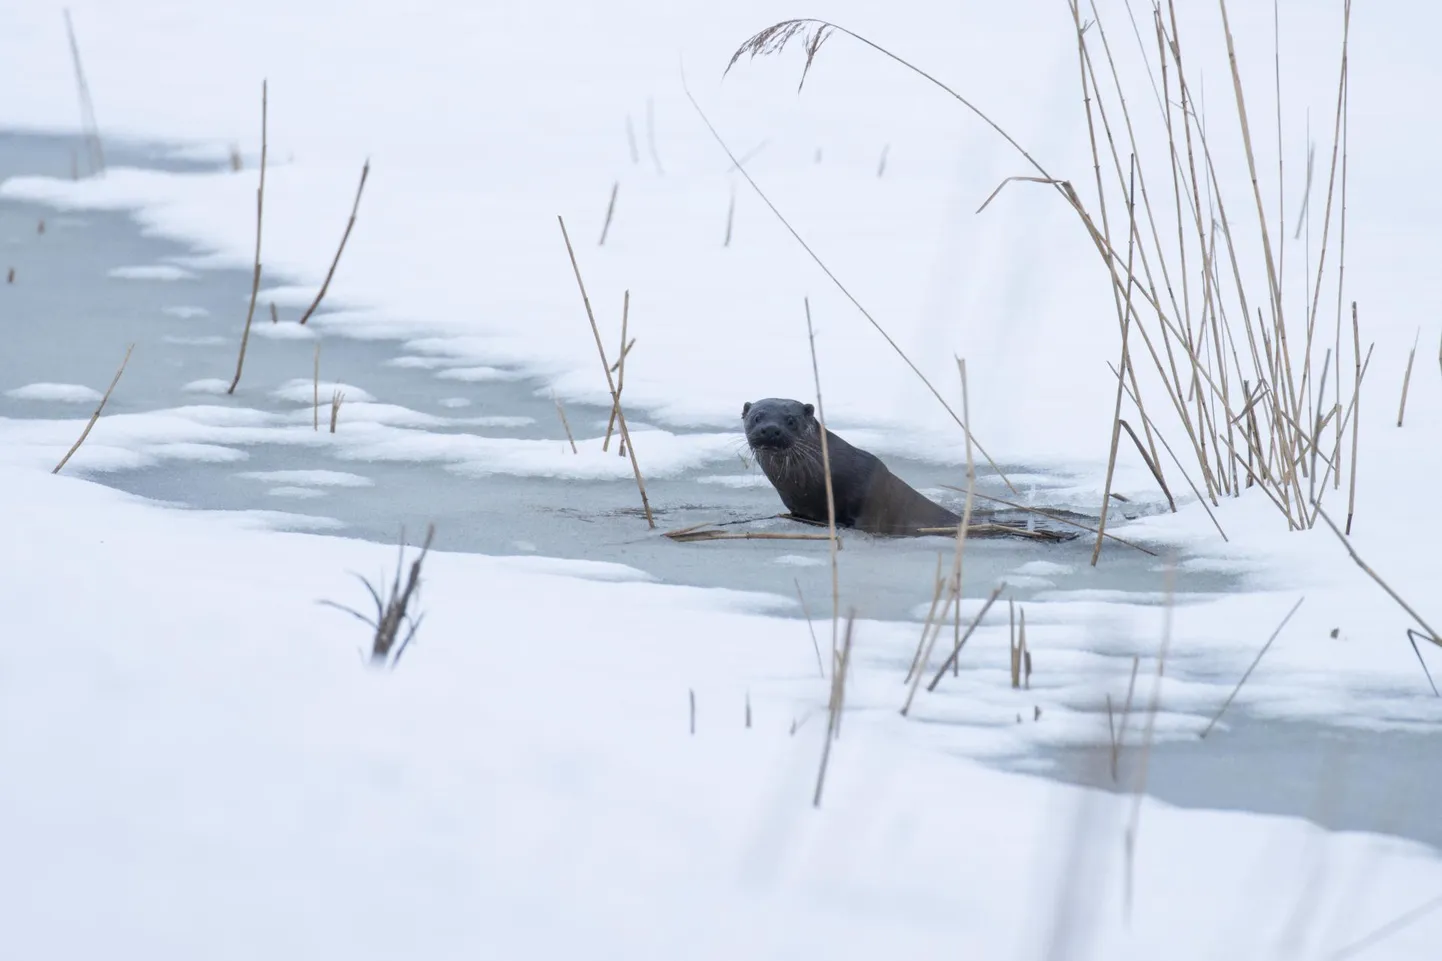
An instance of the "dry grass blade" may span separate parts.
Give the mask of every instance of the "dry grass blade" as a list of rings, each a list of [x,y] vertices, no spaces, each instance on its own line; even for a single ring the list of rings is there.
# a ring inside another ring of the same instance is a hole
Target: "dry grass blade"
[[[337,388],[333,393],[331,400],[329,423],[329,433],[333,434],[337,432],[338,414],[345,397],[345,393]]]
[[[1157,481],[1168,502],[1169,510],[1174,513],[1177,509],[1174,499],[1158,466],[1152,458],[1139,438],[1126,420],[1122,419],[1117,422],[1126,432],[1132,440],[1144,462]]]
[[[79,49],[69,9],[65,8],[64,15],[80,101],[83,127],[93,173],[103,173],[105,169],[105,160],[91,95],[83,70]]]
[[[1378,943],[1442,907],[1442,896],[1438,896],[1402,915],[1385,925],[1330,955],[1330,961],[1339,961],[1354,956]]]
[[[1354,515],[1357,474],[1358,443],[1360,420],[1360,390],[1362,382],[1362,366],[1360,346],[1360,339],[1356,301],[1351,304],[1352,325],[1354,336],[1354,356],[1356,360],[1353,405],[1352,429],[1351,464],[1349,485],[1348,508],[1345,531],[1350,536]]]
[[[648,98],[647,103],[646,121],[648,149],[659,177],[664,176],[665,172],[660,159],[656,144],[655,133],[654,99]]]
[[[1411,375],[1416,354],[1417,345],[1420,338],[1420,327],[1417,334],[1414,338],[1414,344],[1410,352],[1404,375],[1397,425],[1400,429],[1403,425]]]
[[[614,214],[619,187],[619,181],[615,181],[611,191],[604,222],[599,241],[597,246],[604,246]]]
[[[1200,733],[1199,737],[1204,740],[1212,729],[1216,725],[1250,676],[1293,615],[1301,605],[1306,597],[1301,597],[1282,620],[1244,673],[1241,678],[1216,713]]]
[[[813,800],[813,806],[819,808],[821,802],[832,743],[837,737],[844,702],[845,690],[853,641],[855,611],[851,610],[848,615],[843,643],[837,664],[833,672],[827,727]]]
[[[623,443],[627,449],[642,501],[649,529],[655,530],[655,524],[642,476],[629,435],[624,413],[621,407],[616,385],[606,358],[605,350],[574,251],[562,217],[558,215],[558,221],[594,338],[602,366],[616,411]]]
[[[1125,911],[1129,920],[1132,905],[1135,853],[1142,803],[1146,784],[1151,746],[1154,742],[1156,718],[1160,707],[1162,681],[1171,641],[1175,602],[1176,565],[1174,557],[1167,566],[1166,581],[1166,601],[1162,637],[1158,655],[1157,668],[1147,717],[1129,821],[1124,837],[1125,868],[1124,887]]]
[[[806,620],[816,657],[820,676],[825,677],[824,665],[813,623],[798,579],[793,578],[799,602],[801,606],[803,615]]]
[[[1435,696],[1442,697],[1442,693],[1438,689],[1434,680],[1417,644],[1417,638],[1420,637],[1441,644],[1436,638],[1429,637],[1414,629],[1409,628],[1406,632],[1408,639],[1433,691]]]
[[[609,451],[609,442],[615,427],[616,417],[619,410],[619,401],[623,391],[625,361],[635,341],[627,342],[627,334],[629,314],[629,290],[625,290],[623,298],[623,312],[621,326],[621,353],[612,368],[617,376],[615,396],[608,420],[607,428],[602,448],[603,452]]]
[[[957,663],[960,654],[966,642],[976,629],[999,595],[1006,587],[1005,582],[1001,582],[995,587],[971,622],[966,632],[954,646],[953,651],[934,675],[927,688],[929,693],[934,691],[947,670]]]
[[[1442,637],[1389,585],[1362,559],[1348,539],[1321,507],[1317,503],[1316,508],[1318,515],[1334,533],[1357,565],[1389,595],[1425,631],[1425,638],[1442,648]]]
[[[262,142],[256,210],[257,215],[256,238],[251,295],[237,361],[237,367],[232,381],[227,390],[227,395],[233,395],[242,376],[243,365],[257,297],[261,274],[261,247],[264,191],[268,146],[268,81],[263,81],[262,90]]]
[[[358,208],[369,173],[369,158],[364,163],[351,212],[336,252],[321,286],[314,300],[307,308],[299,320],[299,324],[304,325],[321,303],[327,292],[357,218]]]
[[[1124,743],[1127,727],[1129,722],[1140,661],[1139,656],[1134,655],[1126,698],[1123,706],[1121,722],[1117,726],[1111,753],[1111,773],[1114,784],[1119,780],[1119,773],[1120,751]],[[1107,702],[1110,708],[1110,695]]]
[[[124,370],[135,345],[131,343],[128,347],[121,364],[102,398],[79,437],[52,471],[52,474],[58,474],[65,465],[84,442],[101,414]]]
[[[1163,435],[1153,426],[1153,434],[1162,444],[1164,448],[1203,507],[1224,541],[1230,541],[1207,501],[1189,475]],[[1128,394],[1136,401],[1135,395],[1128,386]],[[1141,411],[1144,420],[1149,420],[1144,410]],[[1111,367],[1112,371],[1116,373],[1115,367]],[[1146,551],[1154,556],[1154,552]]]
[[[1090,562],[1093,567],[1097,566],[1104,541],[1103,534],[1105,530],[1110,506],[1111,494],[1121,429],[1121,408],[1125,393],[1125,380],[1119,376],[1116,391],[1112,433],[1097,534]],[[1127,277],[1131,279],[1136,236],[1135,187],[1135,158],[1133,156],[1131,178],[1127,202],[1129,218]],[[1127,283],[1125,307],[1118,303],[1119,318],[1121,327],[1121,354],[1120,369],[1125,372],[1129,361],[1128,344],[1130,329],[1132,285]],[[1080,29],[1077,42],[1082,43]],[[1095,157],[1095,142],[1093,138],[1093,152]],[[1072,5],[1076,17],[1076,3]],[[1098,172],[1098,185],[1100,188],[1100,176]]]
[[[933,594],[926,618],[923,623],[923,630],[903,681],[904,685],[910,683],[918,666],[926,639],[929,633],[940,603],[943,589],[946,586],[941,574],[943,557],[942,553],[938,551],[936,567],[933,580]]]
[[[839,572],[838,557],[839,543],[837,537],[835,500],[829,453],[828,439],[815,345],[815,337],[808,297],[803,300],[816,395],[816,414],[819,426],[820,443],[826,495],[832,596],[833,603],[832,640],[833,673],[836,669],[839,617]]]
[[[557,412],[573,454],[578,454],[578,450],[563,407],[558,397],[552,392],[552,400],[556,407]]]
[[[723,248],[729,248],[733,235],[734,217],[736,200],[736,196],[734,184],[731,185],[730,191],[723,244]]]
[[[886,342],[928,389],[956,423],[970,435],[969,427],[890,335],[820,258],[763,191],[728,146],[686,86],[683,75],[683,90],[710,133],[757,195],[783,226],[837,288],[881,335]],[[994,471],[1014,494],[1018,492],[982,445],[972,436],[972,441]]]

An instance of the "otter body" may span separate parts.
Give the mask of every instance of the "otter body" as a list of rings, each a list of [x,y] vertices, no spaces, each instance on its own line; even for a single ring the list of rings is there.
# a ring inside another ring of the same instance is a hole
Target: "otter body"
[[[743,405],[743,420],[747,441],[756,459],[790,513],[800,519],[828,523],[828,509],[820,423],[815,419],[812,405],[788,399],[769,398]],[[877,456],[854,446],[827,429],[826,434],[827,457],[830,462],[836,524],[876,534],[915,534],[926,528],[955,527],[962,518],[930,500],[890,472]]]

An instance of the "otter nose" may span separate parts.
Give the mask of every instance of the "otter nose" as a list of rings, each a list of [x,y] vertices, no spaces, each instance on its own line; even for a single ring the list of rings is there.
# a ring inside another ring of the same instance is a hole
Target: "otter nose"
[[[774,425],[765,425],[756,430],[758,441],[767,444],[775,444],[781,442],[784,436],[782,430],[778,427]]]

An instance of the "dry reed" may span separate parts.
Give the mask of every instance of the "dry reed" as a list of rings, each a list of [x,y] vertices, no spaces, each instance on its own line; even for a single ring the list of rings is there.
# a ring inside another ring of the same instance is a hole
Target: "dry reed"
[[[1403,379],[1397,424],[1399,428],[1403,427],[1406,406],[1410,381],[1418,343],[1420,339],[1420,328],[1419,328],[1409,355]]]
[[[227,395],[233,395],[240,381],[256,302],[262,269],[261,254],[264,191],[268,146],[268,81],[262,81],[262,143],[256,209],[256,239],[251,294],[238,355],[236,371],[227,391]]]
[[[728,70],[746,53],[753,57],[778,53],[794,42],[804,49],[803,82],[823,41],[835,33],[846,35],[941,89],[996,133],[1030,165],[1032,172],[1002,181],[1046,184],[1078,217],[1110,277],[1123,339],[1141,339],[1127,353],[1149,356],[1201,469],[1201,487],[1187,479],[1201,500],[1215,506],[1220,496],[1241,494],[1240,467],[1246,467],[1247,486],[1260,485],[1294,529],[1311,525],[1300,478],[1311,475],[1301,458],[1312,445],[1313,411],[1326,405],[1310,377],[1315,322],[1326,268],[1340,160],[1341,250],[1335,267],[1340,292],[1345,266],[1346,163],[1350,0],[1345,4],[1332,161],[1314,288],[1307,300],[1307,323],[1299,354],[1282,307],[1285,246],[1273,247],[1271,226],[1263,208],[1253,140],[1235,42],[1223,3],[1223,23],[1236,120],[1244,148],[1267,288],[1260,295],[1248,291],[1232,226],[1243,222],[1227,213],[1222,178],[1214,163],[1208,133],[1190,83],[1173,0],[1153,10],[1162,83],[1155,99],[1166,129],[1165,143],[1142,146],[1135,132],[1125,90],[1099,13],[1083,24],[1078,3],[1069,4],[1078,47],[1083,105],[1091,143],[1097,206],[1087,206],[1069,181],[1057,177],[980,107],[914,63],[837,24],[815,19],[783,21],[753,35],[735,51]],[[1175,210],[1176,236],[1164,241],[1147,176],[1148,164],[1165,165]],[[1128,247],[1125,257],[1113,245],[1102,158],[1127,207]],[[1152,419],[1146,415],[1135,372],[1125,357],[1117,373],[1141,410],[1144,436],[1134,439],[1159,470]],[[1268,403],[1239,417],[1232,396],[1233,380],[1252,380],[1258,389],[1245,395]],[[1096,43],[1110,72],[1110,94],[1099,77]],[[1274,75],[1280,77],[1279,52],[1274,48]],[[1298,223],[1311,223],[1308,204]]]
[[[656,529],[644,482],[630,437],[614,379],[607,361],[599,330],[572,245],[562,217],[558,215],[558,222],[593,334],[601,363],[616,412],[623,443],[627,449],[637,484],[649,529]]]
[[[803,615],[806,620],[816,657],[820,676],[825,678],[825,669],[813,623],[798,579],[793,578],[799,602],[801,606]]]
[[[826,425],[815,344],[815,337],[808,297],[803,300],[816,397],[816,415],[818,422],[827,507],[827,526],[830,543],[829,553],[833,609],[832,637],[833,677],[836,670],[839,616],[839,568],[838,559],[839,543],[836,530],[836,515],[832,473],[829,457],[828,432]]]
[[[92,173],[103,174],[106,166],[103,149],[90,91],[83,69],[78,44],[69,9],[65,7],[64,15],[79,97],[82,117],[82,127],[91,165]]]
[[[338,421],[338,414],[345,397],[344,392],[336,388],[333,393],[330,406],[329,427],[329,433],[334,434],[336,433]]]
[[[619,187],[619,179],[613,183],[609,199],[604,222],[599,241],[597,246],[604,246],[614,215]]]
[[[411,609],[412,603],[418,600],[421,583],[422,566],[433,541],[435,529],[433,524],[428,526],[426,537],[419,553],[412,562],[404,586],[401,581],[405,557],[405,536],[402,528],[400,543],[400,555],[393,580],[383,597],[380,591],[366,579],[357,575],[371,597],[376,608],[375,617],[368,617],[351,608],[326,599],[318,603],[350,614],[372,628],[375,632],[372,640],[370,661],[373,666],[395,667],[410,644],[425,616],[415,615]],[[401,634],[401,627],[406,627],[405,635]]]
[[[356,222],[359,205],[368,176],[370,163],[368,158],[364,164],[350,214],[337,249],[321,286],[315,298],[299,319],[299,324],[304,325],[320,305],[329,288],[350,235]]]
[[[1200,733],[1198,738],[1205,739],[1210,732],[1219,721],[1238,693],[1293,615],[1300,606],[1306,597],[1301,597],[1293,606],[1275,629],[1216,713]]]
[[[968,427],[936,388],[881,325],[820,258],[763,191],[725,142],[689,90],[683,75],[682,87],[688,99],[717,143],[756,194],[832,283],[877,331],[892,349],[921,381],[957,424],[971,436]],[[1014,494],[1018,492],[981,444],[972,435],[972,441],[994,471]]]
[[[58,474],[84,442],[100,416],[114,389],[122,375],[135,345],[132,343],[127,350],[115,375],[78,439],[70,448],[52,471],[52,474]]]
[[[845,690],[853,641],[855,614],[854,608],[848,615],[843,644],[833,672],[828,714],[828,725],[825,736],[813,800],[813,807],[820,807],[832,744],[839,734],[840,719],[844,704]]]
[[[620,408],[620,399],[624,386],[625,361],[635,340],[628,344],[627,337],[629,310],[629,290],[625,290],[623,300],[623,312],[621,324],[621,348],[618,358],[611,368],[616,374],[615,395],[611,409],[602,448],[603,452],[609,451],[609,444],[615,425],[618,412]],[[624,456],[624,444],[619,452]]]
[[[551,396],[573,454],[578,454],[578,449],[561,402],[552,390]]]

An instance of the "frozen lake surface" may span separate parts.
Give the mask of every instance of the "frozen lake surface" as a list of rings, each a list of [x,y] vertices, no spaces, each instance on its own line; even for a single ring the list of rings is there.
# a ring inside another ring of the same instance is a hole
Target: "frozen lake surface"
[[[128,214],[97,211],[70,213],[7,199],[0,202],[0,267],[15,273],[2,290],[8,349],[0,354],[0,418],[76,418],[88,415],[130,342],[137,346],[106,415],[177,411],[186,437],[128,435],[111,441],[137,455],[84,473],[121,490],[188,508],[285,512],[274,524],[392,543],[403,526],[412,540],[431,522],[442,550],[615,561],[639,568],[661,581],[804,597],[818,618],[830,609],[827,546],[821,541],[758,540],[681,544],[646,530],[633,481],[546,476],[501,457],[486,442],[518,440],[567,444],[546,385],[503,367],[482,368],[443,338],[401,337],[343,305],[330,305],[301,330],[294,297],[277,297],[274,325],[266,289],[286,279],[265,277],[240,387],[233,397],[214,391],[231,377],[251,284],[249,269],[214,265],[189,247],[142,232]],[[1442,825],[1425,807],[1431,787],[1442,783],[1442,738],[1432,732],[1386,732],[1249,718],[1236,707],[1208,740],[1161,741],[1149,755],[1148,792],[1175,804],[1301,815],[1331,827],[1385,831],[1442,846]],[[1003,578],[1016,601],[1042,600],[1073,590],[1123,592],[1138,602],[1156,603],[1164,578],[1162,559],[1114,545],[1096,570],[1089,566],[1090,542],[1085,538],[1057,545],[998,538],[968,544],[966,595],[980,598]],[[782,509],[774,493],[745,457],[738,421],[734,442],[694,466],[650,476],[647,485],[659,529],[752,520],[747,529],[798,530],[770,517]],[[915,620],[928,604],[938,554],[951,551],[946,538],[884,539],[847,535],[841,572],[844,601],[869,619]],[[0,178],[22,174],[70,176],[72,138],[0,133]],[[1114,782],[1089,751],[1056,748],[997,762],[1106,788]],[[887,455],[889,467],[913,485],[955,505],[960,474],[954,467]],[[157,149],[111,145],[109,162],[178,170],[207,169]],[[1205,570],[1184,570],[1177,591],[1201,596],[1240,589],[1237,577]],[[1068,486],[1068,478],[1002,465],[1037,499]],[[603,433],[607,409],[570,404],[566,417],[580,437]],[[312,430],[311,385],[317,344],[320,350],[321,427]],[[327,431],[329,384],[345,385],[335,436]],[[103,449],[111,425],[103,420],[86,446]],[[981,490],[998,495],[1006,491],[994,476],[981,475]],[[1120,761],[1123,786],[1137,759],[1129,750]],[[1120,510],[1152,511],[1158,506],[1135,499]],[[647,411],[633,410],[632,430],[643,429]],[[578,303],[576,335],[590,336]],[[640,467],[647,469],[647,449],[638,443]]]

